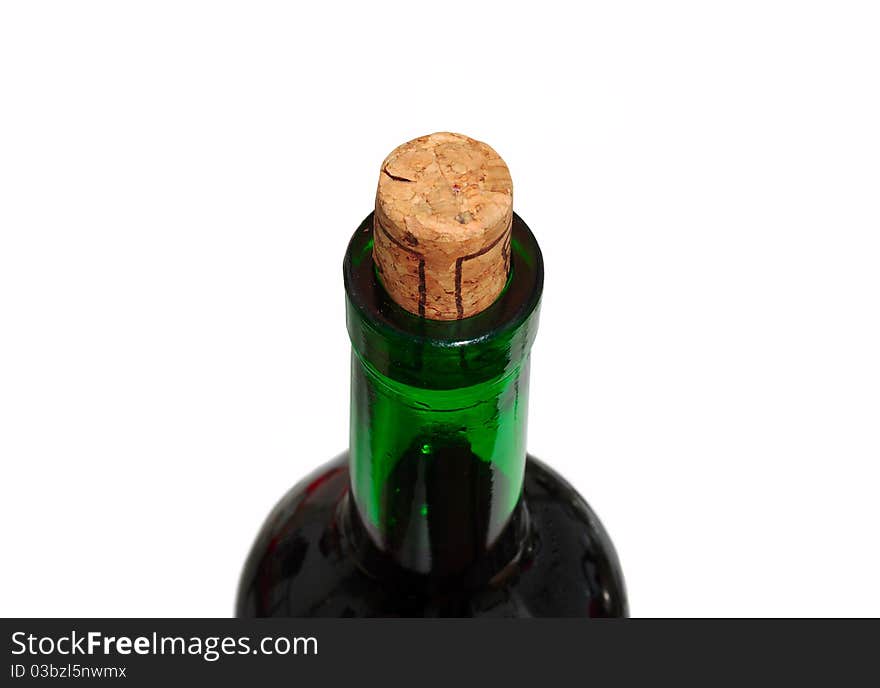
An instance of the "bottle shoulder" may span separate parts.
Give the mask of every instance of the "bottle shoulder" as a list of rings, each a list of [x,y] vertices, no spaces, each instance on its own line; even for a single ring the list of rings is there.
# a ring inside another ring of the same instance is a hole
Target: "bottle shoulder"
[[[237,616],[326,617],[427,616],[480,617],[614,617],[628,614],[623,576],[610,538],[586,501],[557,473],[532,456],[527,460],[522,501],[528,523],[519,557],[492,578],[467,585],[439,584],[424,577],[391,581],[365,566],[345,527],[349,485],[348,458],[344,453],[290,489],[274,508],[258,534],[242,573],[236,608]]]

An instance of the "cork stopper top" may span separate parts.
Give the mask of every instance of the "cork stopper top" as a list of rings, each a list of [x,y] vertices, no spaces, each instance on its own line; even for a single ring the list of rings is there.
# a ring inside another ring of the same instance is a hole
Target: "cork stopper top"
[[[383,161],[378,186],[374,219],[374,260],[380,272],[383,284],[394,301],[407,310],[422,317],[438,320],[455,320],[477,314],[492,304],[504,288],[510,270],[510,235],[512,219],[512,182],[507,166],[497,153],[486,144],[462,135],[444,132],[421,137],[399,146]]]

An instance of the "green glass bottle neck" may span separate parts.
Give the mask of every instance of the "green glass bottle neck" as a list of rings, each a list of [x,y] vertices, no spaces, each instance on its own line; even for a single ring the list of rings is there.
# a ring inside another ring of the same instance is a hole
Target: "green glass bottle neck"
[[[352,365],[350,461],[352,495],[366,529],[378,546],[392,556],[401,566],[422,573],[453,574],[464,570],[496,541],[507,524],[520,497],[525,467],[528,359],[503,378],[463,388],[447,390],[420,389],[393,381],[353,354]]]
[[[351,492],[360,522],[376,547],[403,568],[423,574],[454,575],[466,569],[494,546],[511,521],[520,498],[525,467],[529,352],[535,334],[543,274],[540,252],[527,226],[515,215],[511,244],[511,274],[504,292],[484,313],[459,321],[443,322],[420,319],[391,302],[372,266],[372,215],[357,230],[349,246],[344,267],[347,302],[347,323],[353,346],[352,365],[350,447]]]

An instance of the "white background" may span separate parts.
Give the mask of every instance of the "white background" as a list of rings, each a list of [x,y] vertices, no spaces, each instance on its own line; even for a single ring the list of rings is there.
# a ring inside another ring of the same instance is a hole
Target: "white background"
[[[4,2],[0,8],[0,540],[3,555],[0,616],[221,616],[231,614],[240,567],[262,518],[285,489],[347,445],[349,346],[344,326],[341,263],[348,237],[372,206],[380,160],[397,144],[435,130],[459,131],[490,143],[507,160],[515,180],[515,207],[531,226],[545,251],[546,285],[540,332],[533,353],[529,448],[569,478],[597,510],[618,547],[635,616],[757,616],[880,615],[880,467],[880,14],[871,2],[621,2],[569,4],[545,1],[528,3]]]

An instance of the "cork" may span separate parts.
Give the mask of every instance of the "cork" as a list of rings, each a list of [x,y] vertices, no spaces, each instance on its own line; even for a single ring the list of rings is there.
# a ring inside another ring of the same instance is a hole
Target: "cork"
[[[499,155],[488,145],[460,134],[441,132],[415,139],[396,148],[382,164],[377,191],[373,230],[374,240],[373,256],[385,288],[395,302],[413,314],[433,320],[456,320],[474,315],[488,308],[503,290],[510,270],[510,239],[512,219],[512,183],[508,168]]]

